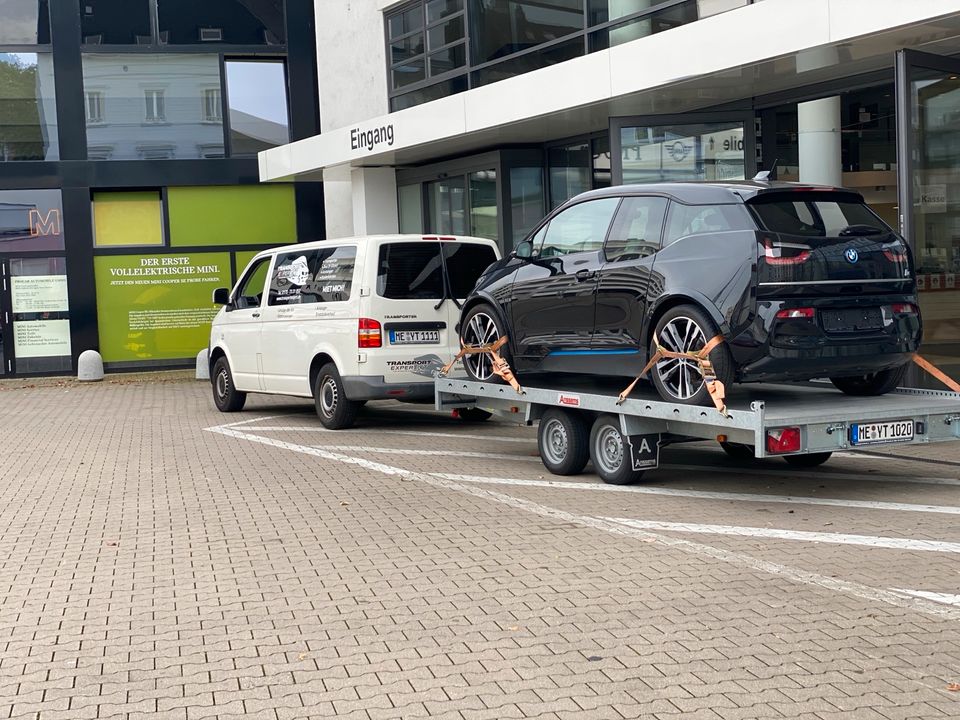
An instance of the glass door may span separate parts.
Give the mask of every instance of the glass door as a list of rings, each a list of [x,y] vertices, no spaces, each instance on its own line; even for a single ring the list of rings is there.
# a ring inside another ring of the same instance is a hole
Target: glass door
[[[914,251],[920,303],[924,327],[922,355],[953,377],[960,377],[960,291],[955,280],[960,271],[960,60],[903,49],[897,53],[898,192],[900,229]],[[909,383],[940,388],[936,380],[916,371]]]
[[[10,290],[9,261],[0,255],[0,377],[12,373],[12,344],[10,304]]]

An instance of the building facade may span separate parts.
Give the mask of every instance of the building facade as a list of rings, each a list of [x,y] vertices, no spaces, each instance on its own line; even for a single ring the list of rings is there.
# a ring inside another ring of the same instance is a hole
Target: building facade
[[[880,216],[907,236],[916,258],[925,326],[924,354],[956,376],[960,366],[960,172],[960,0],[429,0],[337,2],[316,1],[319,87],[324,133],[260,153],[260,178],[269,182],[324,180],[328,236],[395,231],[474,234],[496,238],[507,251],[550,209],[581,191],[611,184],[752,177],[759,169],[774,169],[774,177],[849,186],[859,190]],[[927,384],[917,373],[910,382]]]
[[[263,247],[324,237],[322,184],[316,182],[259,184],[256,153],[319,133],[314,8],[309,0],[0,0],[0,376],[65,373],[75,370],[78,354],[87,349],[100,350],[108,368],[154,368],[189,363],[206,344],[212,314],[211,289],[231,283],[250,257]]]

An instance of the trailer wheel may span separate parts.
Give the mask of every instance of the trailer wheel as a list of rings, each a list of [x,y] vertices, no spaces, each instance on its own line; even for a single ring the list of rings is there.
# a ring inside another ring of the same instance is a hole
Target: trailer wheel
[[[589,432],[587,423],[581,413],[554,408],[549,408],[544,413],[538,426],[538,450],[544,466],[554,475],[576,475],[582,472],[589,458]]]
[[[754,450],[753,446],[747,444],[731,442],[721,442],[720,445],[723,450],[730,458],[742,461],[749,461],[755,459]]]
[[[832,452],[823,452],[819,453],[813,453],[802,455],[789,455],[782,458],[790,465],[799,468],[810,468],[819,466],[826,462],[830,459]]]
[[[643,472],[633,470],[627,443],[620,429],[620,419],[616,415],[606,414],[598,417],[593,425],[590,436],[590,456],[598,474],[605,483],[616,485],[629,485],[641,479]]]

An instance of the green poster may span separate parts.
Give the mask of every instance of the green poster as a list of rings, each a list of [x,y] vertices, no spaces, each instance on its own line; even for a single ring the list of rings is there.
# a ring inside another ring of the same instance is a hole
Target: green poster
[[[210,303],[213,288],[231,286],[229,253],[187,253],[172,255],[142,255],[100,256],[94,258],[99,329],[100,351],[105,362],[122,362],[163,359],[190,359],[208,345],[210,323],[218,308]]]

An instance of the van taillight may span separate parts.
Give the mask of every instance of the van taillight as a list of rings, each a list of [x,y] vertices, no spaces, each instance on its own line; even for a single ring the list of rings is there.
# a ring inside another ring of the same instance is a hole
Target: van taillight
[[[794,265],[803,263],[811,256],[811,250],[810,246],[794,243],[784,243],[765,238],[763,240],[764,260],[771,265]]]
[[[358,348],[378,348],[382,346],[382,336],[381,325],[377,320],[366,318],[360,318],[358,324]]]

